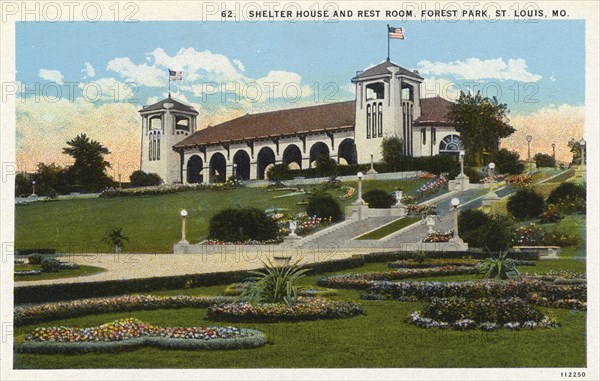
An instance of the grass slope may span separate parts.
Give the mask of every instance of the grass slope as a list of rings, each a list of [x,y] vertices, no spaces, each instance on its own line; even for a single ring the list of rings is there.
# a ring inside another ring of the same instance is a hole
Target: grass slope
[[[116,198],[73,199],[64,201],[38,202],[15,206],[15,245],[16,249],[27,248],[54,248],[59,252],[112,252],[111,248],[100,241],[102,237],[110,228],[123,227],[124,234],[130,238],[124,247],[124,252],[154,253],[171,252],[173,244],[178,241],[181,233],[181,223],[179,212],[182,208],[188,210],[187,225],[187,237],[190,242],[194,243],[206,238],[208,234],[208,224],[211,217],[222,209],[238,206],[245,207],[250,206],[265,209],[272,207],[287,208],[292,213],[306,209],[296,204],[305,199],[307,195],[273,198],[284,193],[269,191],[264,188],[243,188],[223,191],[193,191],[159,196]],[[409,194],[414,193],[425,180],[414,179],[398,181],[364,181],[363,188],[365,192],[371,189],[382,189],[389,191],[401,188]],[[336,197],[343,193],[339,190],[329,191]],[[350,205],[353,199],[342,202],[344,206]],[[345,184],[356,187],[356,183],[349,182]]]
[[[405,217],[388,224],[377,229],[362,235],[355,239],[360,240],[378,240],[387,236],[393,233],[417,222],[422,219],[418,217]]]

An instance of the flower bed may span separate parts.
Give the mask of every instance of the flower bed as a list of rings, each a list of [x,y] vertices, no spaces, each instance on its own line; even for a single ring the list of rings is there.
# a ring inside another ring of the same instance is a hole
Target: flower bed
[[[507,183],[517,187],[522,187],[531,185],[532,181],[532,177],[528,175],[514,175],[516,176],[512,176],[507,179]]]
[[[119,197],[126,197],[149,196],[170,194],[188,191],[204,191],[202,190],[213,191],[223,190],[241,187],[244,185],[239,181],[229,181],[226,183],[202,184],[174,184],[153,186],[133,188],[124,189],[106,188],[99,196],[108,198]]]
[[[452,238],[454,234],[454,230],[448,230],[450,231],[442,232],[438,232],[434,231],[434,232],[428,234],[423,240],[424,243],[438,243],[449,242],[451,238]]]
[[[422,311],[415,311],[408,317],[407,321],[420,327],[429,328],[453,329],[464,330],[477,328],[488,331],[504,328],[516,330],[521,328],[525,329],[559,327],[556,322],[523,300],[518,298],[472,300],[459,297],[441,298],[432,300]]]
[[[211,320],[220,321],[243,322],[261,323],[268,322],[299,321],[329,319],[339,319],[352,317],[363,313],[363,309],[358,305],[352,302],[344,302],[318,298],[308,298],[298,297],[298,303],[292,305],[278,304],[263,304],[235,303],[216,305],[208,308],[207,313],[207,318]]]
[[[447,189],[448,182],[445,177],[442,176],[438,178],[428,182],[422,185],[416,192],[416,198],[424,198],[434,194],[443,189]]]
[[[241,241],[231,242],[214,239],[208,239],[200,242],[199,244],[204,245],[272,245],[281,243],[284,240],[280,238],[275,238],[277,239],[273,239],[262,241],[253,240]]]
[[[298,289],[298,296],[311,297],[317,297],[330,296],[337,295],[339,291],[332,289],[317,287],[303,288],[301,285]],[[242,282],[236,283],[230,285],[225,288],[224,294],[228,296],[236,296],[242,294],[242,293],[246,287],[250,286],[253,282]]]
[[[478,260],[470,259],[426,259],[422,261],[414,260],[400,260],[393,262],[388,263],[388,268],[408,268],[417,269],[437,267],[448,265],[457,266],[476,266],[479,262]]]
[[[407,214],[410,215],[420,215],[424,216],[431,215],[437,215],[436,205],[434,204],[409,204],[407,208]]]
[[[124,295],[119,297],[82,299],[65,302],[58,302],[14,307],[14,324],[21,325],[43,321],[75,317],[93,313],[99,313],[144,310],[190,308],[204,308],[216,304],[231,302],[233,298],[218,296],[188,296],[182,295],[172,296],[138,295]]]
[[[153,326],[132,318],[118,320],[98,326],[86,328],[58,327],[38,328],[24,338],[24,341],[16,346],[17,352],[32,353],[64,353],[99,352],[132,349],[137,347],[151,345],[169,349],[234,349],[258,347],[264,345],[264,336],[260,331],[230,327],[163,327]]]
[[[407,282],[369,281],[368,293],[362,295],[362,299],[374,300],[425,301],[435,298],[452,297],[461,297],[473,299],[483,299],[517,297],[544,306],[554,306],[558,308],[562,305],[573,305],[582,310],[586,309],[587,288],[585,284],[569,285],[559,285],[538,280],[531,280],[524,277],[523,278],[504,281],[496,280],[467,281],[459,282]]]
[[[348,274],[339,274],[320,279],[317,282],[318,285],[326,287],[360,289],[366,289],[372,286],[374,281],[388,281],[415,278],[441,276],[460,275],[478,274],[479,270],[472,266],[465,266],[444,265],[440,266],[425,268],[400,268],[396,271],[382,272],[375,272]]]

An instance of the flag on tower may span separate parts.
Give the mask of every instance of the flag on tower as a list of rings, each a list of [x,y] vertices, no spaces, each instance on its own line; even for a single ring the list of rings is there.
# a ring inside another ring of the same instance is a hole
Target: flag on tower
[[[170,69],[169,70],[169,80],[182,80],[182,76],[183,72],[181,71],[174,71]]]
[[[399,28],[391,27],[388,26],[388,33],[389,38],[404,40],[404,37],[403,28]]]

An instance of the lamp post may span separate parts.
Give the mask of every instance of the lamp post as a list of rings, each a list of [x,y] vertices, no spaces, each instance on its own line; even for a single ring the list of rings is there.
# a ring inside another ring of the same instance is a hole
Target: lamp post
[[[31,197],[36,197],[35,188],[36,182],[34,179],[32,182],[32,192]]]
[[[528,146],[528,161],[531,161],[530,148],[530,144],[532,140],[533,139],[531,135],[527,135],[526,138],[526,139]]]
[[[493,177],[494,175],[495,163],[492,162],[488,164],[489,171],[488,172],[488,176]]]
[[[554,143],[551,144],[552,150],[552,156],[554,161],[556,162],[555,154],[555,150],[556,144]]]
[[[233,176],[234,180],[237,179],[237,163],[234,163],[233,166]]]
[[[363,174],[362,172],[358,172],[357,174],[358,184],[358,197],[355,203],[355,205],[364,205],[364,201],[362,198],[362,180]]]
[[[180,214],[182,218],[182,237],[180,243],[188,244],[186,243],[188,243],[186,239],[186,218],[188,214],[188,212],[184,209],[182,210],[181,210]]]
[[[460,203],[460,201],[458,198],[454,198],[451,200],[451,204],[453,208],[454,220],[454,229],[452,241],[460,241],[459,235],[458,232],[458,207]]]
[[[460,173],[461,177],[465,176],[464,171],[464,162],[465,152],[464,150],[460,150],[459,153],[459,160],[461,168],[461,172]]]

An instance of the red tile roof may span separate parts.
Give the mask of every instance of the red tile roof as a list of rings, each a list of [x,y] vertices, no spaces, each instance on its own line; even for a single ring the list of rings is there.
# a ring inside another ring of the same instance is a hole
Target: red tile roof
[[[333,130],[344,128],[353,128],[355,119],[355,101],[347,101],[313,106],[280,110],[255,114],[247,114],[241,117],[233,119],[215,126],[210,126],[197,132],[175,145],[175,147],[180,148],[220,142],[239,141],[279,136],[292,135],[300,133]]]
[[[337,130],[344,128],[353,129],[355,120],[355,101],[347,101],[313,106],[280,110],[254,114],[247,114],[241,117],[233,119],[217,125],[208,127],[198,131],[175,145],[175,148],[181,148],[226,142],[239,141],[275,137],[313,132]],[[447,118],[448,107],[453,103],[439,97],[421,99],[421,117],[417,119],[415,124],[424,125],[452,125]]]
[[[421,116],[415,120],[415,123],[421,125],[452,125],[452,122],[449,120],[447,115],[452,102],[438,96],[434,97],[428,98],[420,98],[421,112]]]

